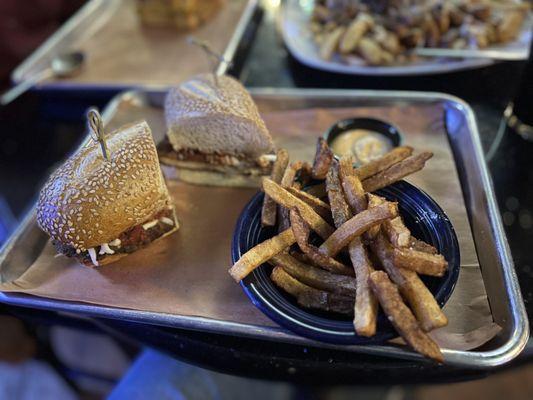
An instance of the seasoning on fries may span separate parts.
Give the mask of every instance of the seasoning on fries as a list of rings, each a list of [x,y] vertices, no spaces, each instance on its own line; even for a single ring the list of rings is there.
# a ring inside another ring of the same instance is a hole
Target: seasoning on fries
[[[310,194],[302,190],[297,189],[292,187],[286,189],[295,196],[312,207],[314,211],[322,217],[329,222],[332,218],[331,217],[331,208],[329,204]]]
[[[447,325],[448,321],[431,293],[417,275],[414,271],[399,268],[394,265],[392,258],[392,246],[387,241],[384,235],[380,232],[371,245],[374,253],[378,258],[383,268],[387,273],[391,279],[399,288],[402,294],[409,304],[421,326],[424,331],[430,331]]]
[[[370,208],[356,215],[341,226],[332,234],[327,239],[319,248],[322,253],[333,257],[349,244],[352,239],[360,235],[372,227],[377,225],[388,219],[398,216],[398,211],[396,203],[387,202],[372,208]]]
[[[370,274],[370,285],[384,311],[388,316],[390,321],[398,332],[406,341],[410,346],[418,352],[438,362],[444,362],[443,356],[438,346],[420,327],[413,314],[405,304],[402,299],[397,288],[390,280],[386,273],[382,271],[375,271]]]
[[[436,248],[431,245],[424,242],[411,236],[408,247],[414,250],[423,252],[431,254],[437,254],[438,252]]]
[[[337,160],[333,159],[330,164],[330,167],[326,176],[326,188],[333,217],[334,225],[338,228],[348,220],[351,218],[351,212],[345,199],[344,194],[339,177],[339,164]]]
[[[314,288],[344,295],[350,297],[354,297],[356,290],[356,283],[354,277],[336,274],[312,266],[304,263],[298,260],[287,253],[281,253],[271,258],[270,263],[274,265],[282,268],[293,277],[301,282]]]
[[[296,279],[279,267],[275,267],[272,272],[271,278],[274,283],[288,293],[294,296],[299,304],[304,307],[350,315],[353,311],[353,298],[313,288],[302,283]]]
[[[431,254],[410,249],[401,249],[397,248],[393,250],[393,263],[399,268],[403,268],[415,271],[420,274],[440,277],[444,275],[448,265],[443,256],[439,254]]]
[[[410,243],[411,238],[411,234],[408,228],[404,224],[400,216],[387,221],[383,225],[383,229],[389,240],[394,247],[408,247]]]
[[[307,256],[311,263],[319,267],[332,272],[344,275],[352,275],[354,274],[353,270],[333,258],[323,254],[314,246],[308,243],[308,239],[310,234],[310,227],[301,216],[297,209],[293,208],[290,212],[290,220],[292,229],[297,243],[303,254]]]

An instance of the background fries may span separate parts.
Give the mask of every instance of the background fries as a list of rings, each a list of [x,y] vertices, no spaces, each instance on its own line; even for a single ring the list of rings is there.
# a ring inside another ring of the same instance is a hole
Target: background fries
[[[281,183],[282,178],[287,167],[289,159],[289,155],[286,149],[281,149],[277,151],[277,155],[276,160],[273,165],[271,176],[272,180],[277,183]],[[277,205],[269,196],[265,194],[264,198],[262,211],[261,216],[262,226],[274,226],[276,223]]]
[[[316,0],[309,25],[320,56],[323,60],[330,60],[336,53],[345,59],[359,57],[369,65],[401,65],[418,59],[410,53],[413,47],[453,48],[484,48],[491,45],[504,43],[517,39],[530,6],[528,2],[511,2],[468,0],[420,2],[399,1],[371,2],[360,0],[340,1]]]
[[[354,169],[352,157],[335,158],[324,140],[319,139],[311,173],[307,164],[300,162],[289,163],[287,152],[278,151],[278,161],[270,178],[263,179],[263,189],[267,198],[263,206],[262,225],[272,226],[272,203],[279,207],[278,229],[283,229],[279,234],[249,250],[229,269],[231,275],[237,282],[266,261],[273,266],[271,279],[281,289],[295,298],[299,306],[349,315],[353,315],[353,326],[358,335],[370,337],[375,335],[379,303],[399,333],[412,348],[433,360],[443,361],[439,347],[424,333],[448,324],[447,319],[434,298],[417,273],[440,277],[445,273],[448,265],[443,256],[432,246],[413,237],[398,213],[398,205],[369,192],[384,187],[423,167],[432,154],[426,151],[412,156],[413,148],[406,146],[398,147],[379,159]],[[311,187],[306,186],[311,176],[322,181]],[[321,244],[316,243],[312,230],[323,240]],[[345,265],[346,256],[346,249],[352,266]],[[332,220],[336,229],[328,224]]]

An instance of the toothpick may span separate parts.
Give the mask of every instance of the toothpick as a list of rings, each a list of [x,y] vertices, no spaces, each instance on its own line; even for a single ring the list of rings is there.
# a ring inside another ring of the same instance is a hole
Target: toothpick
[[[110,157],[108,148],[105,140],[105,136],[103,124],[101,116],[96,108],[90,108],[87,113],[87,122],[89,131],[91,135],[92,139],[100,143],[101,149],[103,156],[106,161],[110,161]]]
[[[209,44],[205,41],[196,38],[192,36],[187,37],[187,42],[192,45],[200,47],[205,53],[209,62],[212,64],[212,72],[215,83],[218,87],[218,77],[217,72],[218,62],[231,66],[232,62],[226,59],[221,55],[213,50]]]

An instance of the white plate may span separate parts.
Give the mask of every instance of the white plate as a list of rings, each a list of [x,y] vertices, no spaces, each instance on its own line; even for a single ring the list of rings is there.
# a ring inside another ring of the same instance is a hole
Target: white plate
[[[449,58],[429,58],[406,65],[396,66],[375,66],[348,64],[342,61],[339,56],[334,56],[331,60],[327,61],[320,58],[317,47],[313,40],[309,25],[309,21],[314,4],[314,0],[286,0],[281,10],[281,29],[285,43],[291,53],[299,62],[313,68],[339,73],[361,75],[391,76],[396,75],[425,75],[443,73],[488,66],[494,63],[493,59],[485,58],[471,58],[467,59]],[[509,47],[525,46],[524,58],[527,59],[531,32],[524,28],[523,33],[517,43],[510,43]]]

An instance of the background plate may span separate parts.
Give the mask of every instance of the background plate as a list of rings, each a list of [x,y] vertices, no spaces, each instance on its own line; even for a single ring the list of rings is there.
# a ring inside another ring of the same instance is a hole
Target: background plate
[[[308,21],[311,14],[314,2],[313,0],[287,0],[281,10],[281,29],[285,43],[291,53],[299,62],[313,68],[332,72],[359,75],[391,76],[398,75],[426,75],[451,72],[461,70],[478,68],[492,65],[494,61],[487,58],[472,58],[468,59],[454,58],[432,58],[412,64],[399,66],[382,66],[350,65],[342,63],[334,58],[330,61],[326,61],[320,58],[308,27]],[[531,37],[531,32],[525,24],[522,34],[518,40],[502,47],[501,51],[505,51],[505,47],[515,50],[525,48],[524,59],[527,59],[528,50]],[[528,19],[530,27],[531,18]]]

